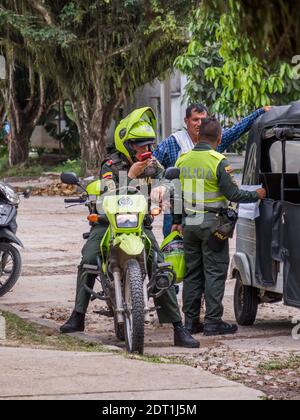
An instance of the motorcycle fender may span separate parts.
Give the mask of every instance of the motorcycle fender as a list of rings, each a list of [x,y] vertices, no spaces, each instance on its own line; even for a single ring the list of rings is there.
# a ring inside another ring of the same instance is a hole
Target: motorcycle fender
[[[2,241],[3,243],[3,239],[7,242],[16,244],[23,248],[25,248],[24,247],[21,241],[17,238],[15,234],[13,234],[10,230],[6,228],[2,228],[1,230],[0,228],[0,242]]]
[[[144,248],[144,244],[142,238],[133,234],[123,234],[119,236],[114,240],[114,246],[119,246],[120,249],[128,255],[131,256],[137,256],[141,254],[143,252]]]
[[[107,266],[106,263],[107,259],[106,255],[108,250],[109,250],[109,245],[111,237],[111,232],[110,228],[108,228],[101,242],[100,247],[101,257],[103,274],[104,272],[106,275],[107,270]]]

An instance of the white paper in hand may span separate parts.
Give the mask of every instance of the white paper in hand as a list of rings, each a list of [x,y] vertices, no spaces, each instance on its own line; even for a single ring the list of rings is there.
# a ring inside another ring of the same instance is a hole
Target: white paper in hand
[[[254,220],[260,216],[259,207],[260,203],[260,199],[258,202],[245,204],[243,203],[239,204],[239,210],[238,214],[239,218],[249,219],[250,220]],[[242,190],[249,191],[253,192],[262,187],[261,185],[242,185],[241,188]]]

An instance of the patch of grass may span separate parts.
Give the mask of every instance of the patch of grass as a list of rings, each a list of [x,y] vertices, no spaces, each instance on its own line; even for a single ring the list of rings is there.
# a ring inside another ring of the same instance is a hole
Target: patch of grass
[[[15,315],[7,312],[1,312],[6,321],[6,331],[7,341],[15,345],[26,346],[26,345],[58,350],[67,351],[98,352],[108,352],[101,344],[87,342],[74,337],[59,334],[58,332],[49,328],[27,322]]]
[[[59,172],[57,173],[66,172],[74,172],[79,176],[83,176],[83,168],[81,159],[71,160],[70,159],[65,162],[50,169],[54,172]]]
[[[193,362],[180,357],[172,356],[164,356],[146,355],[142,355],[125,353],[126,358],[133,360],[137,360],[155,364],[169,364],[182,365],[194,367],[195,366]]]
[[[235,374],[227,374],[226,377],[229,380],[236,382],[242,381],[243,377],[242,379],[241,375]]]
[[[49,163],[43,163],[42,158],[40,157],[31,157],[26,164],[18,165],[10,168],[8,162],[8,157],[3,155],[0,159],[0,177],[11,177],[15,176],[22,177],[22,176],[27,177],[39,177],[45,172],[49,172],[49,171],[58,173],[65,172],[75,172],[79,176],[83,176],[84,174],[82,163],[81,159],[70,160],[70,159],[60,164],[54,165]]]
[[[274,371],[279,371],[288,369],[293,370],[295,370],[300,369],[300,356],[291,354],[288,359],[282,360],[275,360],[268,362],[263,363],[259,365],[258,369],[260,373],[264,373]]]
[[[264,401],[269,401],[270,400],[268,396],[264,395],[266,396],[263,396],[259,397],[259,400]]]
[[[30,159],[28,163],[24,165],[18,165],[11,168],[9,166],[7,156],[6,158],[5,156],[0,158],[0,177],[26,176],[31,176],[36,177],[41,176],[41,175],[44,170],[44,169],[37,159]]]

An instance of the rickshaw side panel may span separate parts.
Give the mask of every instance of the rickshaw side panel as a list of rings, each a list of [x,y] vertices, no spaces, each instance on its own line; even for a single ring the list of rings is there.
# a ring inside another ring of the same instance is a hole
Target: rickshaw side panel
[[[281,203],[271,199],[267,199],[260,203],[260,217],[256,221],[256,258],[255,279],[258,285],[265,287],[274,287],[277,285],[278,275],[278,263],[282,262],[281,230],[282,208]]]
[[[284,265],[284,303],[289,306],[300,308],[300,254],[299,250],[300,238],[300,205],[284,202],[283,201],[284,221],[284,234],[283,239],[285,260]]]
[[[271,266],[268,270],[271,277],[269,279],[264,285],[257,278],[258,271],[257,264],[258,250],[265,247],[264,254],[260,256],[263,258],[266,254],[269,258],[269,264],[271,260],[271,255],[278,260],[277,251],[278,253],[278,245],[276,241],[271,241],[271,238],[268,246],[265,238],[260,237],[261,243],[257,245],[257,221],[253,221],[241,218],[238,220],[237,229],[236,252],[232,258],[231,271],[232,276],[235,277],[235,271],[238,271],[245,286],[251,286],[266,291],[279,294],[283,294],[283,263],[280,263],[280,271],[278,274],[275,283],[272,277]],[[260,266],[264,264],[261,258]],[[274,203],[275,207],[279,203]],[[280,253],[282,251],[280,247]]]

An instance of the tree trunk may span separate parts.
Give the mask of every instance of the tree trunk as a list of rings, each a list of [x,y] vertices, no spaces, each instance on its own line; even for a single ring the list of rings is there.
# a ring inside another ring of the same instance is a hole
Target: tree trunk
[[[46,87],[43,75],[35,72],[33,66],[31,59],[29,57],[26,65],[21,65],[16,62],[14,49],[11,46],[7,48],[6,54],[7,58],[6,62],[8,79],[6,84],[6,88],[1,91],[3,97],[10,126],[11,131],[8,137],[9,157],[9,165],[12,166],[22,164],[28,160],[29,154],[29,141],[35,126],[38,122],[46,107],[46,103],[52,99],[53,93],[46,93]]]
[[[106,153],[106,148],[105,137],[102,135],[95,135],[94,129],[88,129],[87,132],[81,133],[80,137],[81,143],[81,156],[83,164],[85,169],[85,173],[88,174],[92,173],[100,167],[101,163],[105,157]]]
[[[89,113],[87,101],[81,100],[80,103],[72,101],[74,113],[76,117],[76,121],[80,137],[81,151],[81,156],[84,167],[85,174],[89,174],[93,173],[100,168],[101,163],[106,156],[106,135],[112,120],[113,109],[110,105],[103,109],[99,107]]]
[[[22,124],[18,131],[14,125],[15,124],[11,124],[11,132],[8,138],[9,138],[8,146],[9,152],[9,167],[22,164],[27,162],[29,155],[29,144],[30,138],[34,128],[32,124]]]

